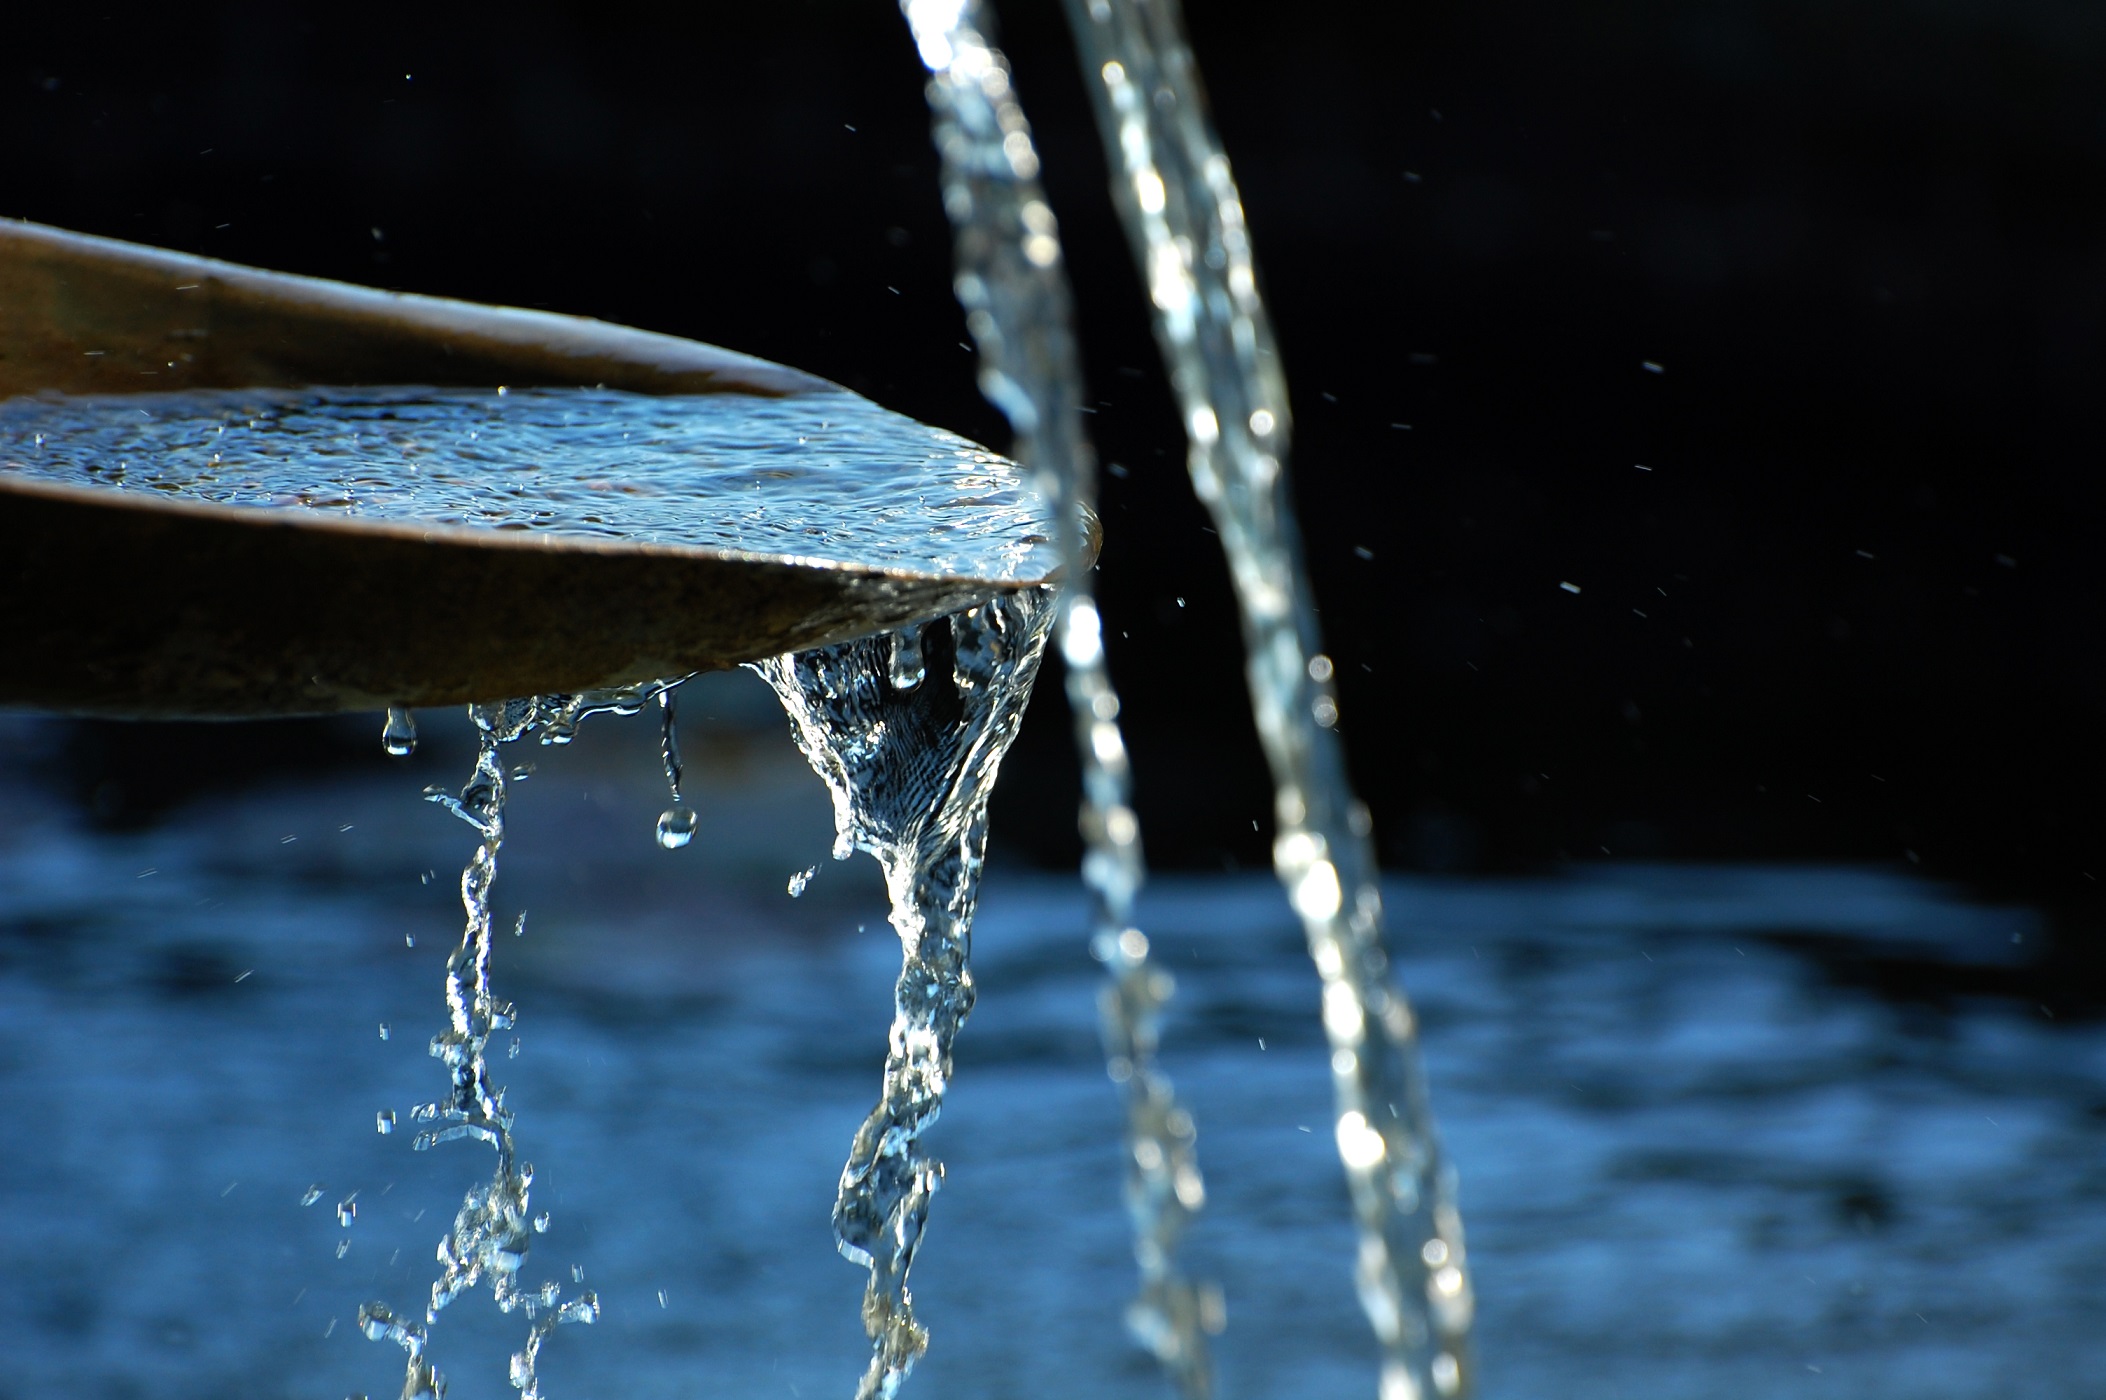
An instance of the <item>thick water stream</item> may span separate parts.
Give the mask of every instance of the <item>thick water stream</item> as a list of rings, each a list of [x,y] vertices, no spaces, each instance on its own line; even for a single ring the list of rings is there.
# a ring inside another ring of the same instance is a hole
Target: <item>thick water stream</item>
[[[1001,761],[1016,733],[1055,612],[1051,593],[1029,589],[960,613],[905,642],[885,636],[786,656],[756,665],[792,718],[799,746],[829,789],[836,816],[835,860],[862,849],[879,860],[903,953],[880,1101],[857,1131],[841,1180],[832,1220],[841,1252],[870,1270],[862,1317],[876,1348],[857,1397],[890,1400],[927,1345],[927,1332],[915,1319],[906,1282],[943,1169],[920,1150],[917,1139],[937,1120],[951,1073],[954,1041],[974,1003],[970,932],[987,848],[987,803]]]
[[[1346,780],[1332,662],[1323,652],[1287,489],[1288,404],[1237,188],[1211,123],[1175,0],[1070,0],[1067,6],[1112,172],[1114,196],[1152,303],[1157,338],[1186,422],[1191,480],[1219,529],[1242,614],[1250,695],[1276,786],[1275,868],[1299,916],[1320,978],[1337,1103],[1334,1133],[1361,1229],[1357,1277],[1363,1304],[1383,1349],[1382,1400],[1458,1395],[1469,1387],[1467,1336],[1473,1310],[1453,1175],[1438,1143],[1419,1065],[1414,1014],[1390,978],[1368,817]],[[956,230],[957,291],[982,352],[982,389],[1016,428],[1019,458],[1037,469],[1049,497],[1091,499],[1092,460],[1077,417],[1082,394],[1056,222],[1038,180],[1039,156],[980,0],[901,0],[926,68],[947,211]],[[1085,875],[1095,897],[1096,944],[1115,977],[1104,1002],[1111,1075],[1126,1086],[1132,1201],[1143,1287],[1132,1322],[1188,1396],[1209,1389],[1202,1333],[1220,1309],[1178,1275],[1169,1252],[1202,1195],[1191,1122],[1153,1062],[1154,1026],[1170,982],[1148,966],[1148,938],[1130,920],[1141,869],[1116,697],[1105,674],[1101,626],[1071,533],[1068,554],[1077,579],[1060,631],[1085,778]]]

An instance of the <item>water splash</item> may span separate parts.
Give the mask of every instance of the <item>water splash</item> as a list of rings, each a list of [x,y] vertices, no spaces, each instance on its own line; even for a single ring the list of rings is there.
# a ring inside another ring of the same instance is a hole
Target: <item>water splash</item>
[[[952,1067],[952,1045],[974,1002],[969,934],[987,837],[986,810],[991,785],[1022,717],[1056,607],[1050,592],[1032,589],[991,600],[931,626],[926,642],[934,661],[919,684],[905,690],[893,684],[893,645],[884,636],[805,652],[753,665],[782,701],[800,748],[829,789],[835,812],[838,851],[868,851],[881,865],[903,955],[880,1100],[857,1132],[840,1180],[833,1220],[840,1252],[870,1269],[862,1316],[874,1353],[857,1391],[859,1400],[890,1400],[928,1343],[913,1314],[908,1276],[943,1169],[920,1151],[917,1139],[937,1118]]]
[[[1403,996],[1390,985],[1367,809],[1354,798],[1345,772],[1333,662],[1322,651],[1285,473],[1290,423],[1286,389],[1257,279],[1241,198],[1211,122],[1176,0],[1064,0],[1114,177],[1114,198],[1150,297],[1156,334],[1187,427],[1189,474],[1222,539],[1242,617],[1249,693],[1276,788],[1275,867],[1302,922],[1321,983],[1337,1105],[1335,1136],[1362,1234],[1356,1283],[1383,1350],[1383,1400],[1460,1395],[1470,1387],[1468,1336],[1473,1310],[1453,1171],[1438,1142],[1417,1051],[1415,1018]]]
[[[460,879],[466,925],[444,969],[448,1025],[431,1043],[430,1053],[447,1066],[452,1086],[446,1099],[411,1109],[412,1120],[429,1125],[411,1144],[419,1152],[463,1137],[489,1143],[497,1156],[492,1178],[470,1189],[437,1253],[442,1275],[433,1284],[424,1323],[403,1322],[382,1302],[362,1305],[358,1324],[370,1339],[396,1341],[407,1354],[402,1400],[437,1400],[445,1381],[425,1353],[430,1323],[461,1294],[486,1281],[502,1312],[525,1311],[530,1324],[524,1347],[510,1359],[509,1378],[524,1400],[540,1400],[536,1364],[545,1339],[559,1324],[596,1321],[600,1305],[592,1291],[562,1303],[560,1285],[550,1281],[529,1292],[518,1281],[530,1248],[530,1233],[547,1229],[547,1216],[529,1217],[533,1166],[519,1161],[513,1136],[514,1115],[490,1079],[486,1051],[491,1036],[515,1025],[514,1007],[494,997],[490,981],[493,922],[491,895],[503,842],[507,786],[524,772],[504,763],[503,746],[537,730],[543,742],[563,742],[584,715],[606,711],[634,713],[678,682],[655,682],[648,686],[470,706],[479,744],[474,772],[459,794],[428,787],[424,796],[470,825],[480,840]],[[339,1206],[339,1221],[347,1227],[356,1210],[352,1198]],[[384,1112],[376,1123],[383,1133],[392,1129],[395,1115]]]
[[[1156,1063],[1157,1029],[1173,980],[1151,964],[1148,939],[1135,925],[1134,904],[1145,874],[1118,697],[1110,679],[1080,521],[1094,502],[1094,462],[1079,421],[1082,392],[1056,222],[1037,179],[1038,160],[1002,54],[992,45],[986,13],[974,0],[949,4],[902,0],[919,51],[932,76],[928,89],[947,211],[956,229],[956,288],[980,351],[982,392],[1007,416],[1017,436],[1015,451],[1048,501],[1069,503],[1061,542],[1067,566],[1059,638],[1083,779],[1084,881],[1092,896],[1093,950],[1111,974],[1101,999],[1108,1070],[1121,1090],[1126,1111],[1127,1186],[1141,1287],[1128,1312],[1128,1325],[1187,1397],[1205,1397],[1212,1387],[1205,1335],[1220,1328],[1224,1309],[1217,1289],[1185,1279],[1174,1262],[1177,1241],[1205,1199],[1193,1121]]]

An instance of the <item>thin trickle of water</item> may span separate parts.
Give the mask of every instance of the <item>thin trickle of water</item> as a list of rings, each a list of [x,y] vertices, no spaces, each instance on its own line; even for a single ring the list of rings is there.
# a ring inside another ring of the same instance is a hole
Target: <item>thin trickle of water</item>
[[[387,709],[382,734],[382,741],[385,752],[394,757],[406,757],[414,752],[417,740],[417,732],[414,717],[409,709],[399,706],[391,706]]]
[[[561,1286],[551,1281],[530,1292],[518,1282],[530,1249],[529,1204],[534,1169],[516,1157],[512,1112],[490,1080],[486,1052],[491,1035],[514,1026],[514,1008],[493,995],[490,984],[493,920],[491,893],[503,840],[507,786],[524,772],[504,763],[503,746],[537,730],[544,743],[574,731],[582,716],[603,711],[634,713],[675,681],[621,690],[510,701],[468,708],[478,736],[477,765],[460,794],[427,787],[425,797],[472,826],[480,840],[461,877],[464,933],[445,964],[447,1027],[431,1041],[430,1053],[448,1067],[452,1088],[446,1099],[411,1109],[411,1119],[430,1126],[416,1135],[411,1147],[420,1151],[463,1137],[489,1143],[497,1156],[492,1178],[469,1190],[437,1252],[442,1274],[433,1284],[423,1324],[401,1322],[383,1302],[363,1305],[358,1318],[367,1337],[396,1341],[407,1353],[403,1400],[440,1395],[445,1383],[425,1353],[428,1325],[461,1294],[486,1281],[502,1312],[525,1311],[530,1323],[524,1347],[511,1358],[509,1378],[524,1400],[540,1400],[536,1364],[547,1335],[559,1324],[596,1321],[600,1305],[589,1290],[570,1302],[560,1302]],[[355,1209],[347,1199],[338,1217],[347,1226]],[[380,1131],[391,1131],[394,1114],[380,1115]],[[546,1215],[532,1219],[532,1231],[546,1229]]]
[[[1459,1395],[1471,1387],[1468,1335],[1473,1311],[1453,1170],[1441,1150],[1424,1085],[1412,1011],[1390,981],[1367,809],[1354,798],[1345,772],[1333,662],[1323,653],[1285,473],[1290,422],[1285,385],[1257,279],[1240,195],[1211,122],[1176,0],[1064,0],[1114,177],[1114,197],[1151,300],[1156,335],[1186,422],[1189,474],[1221,538],[1242,615],[1248,686],[1276,789],[1275,867],[1300,918],[1323,985],[1323,1021],[1331,1046],[1337,1109],[1334,1132],[1361,1230],[1357,1287],[1383,1349],[1383,1400]]]
[[[997,769],[1017,730],[1056,610],[1052,593],[1027,588],[932,624],[925,644],[932,660],[921,683],[905,690],[892,683],[894,646],[882,636],[755,663],[788,712],[797,742],[833,797],[838,850],[865,850],[879,861],[903,955],[880,1100],[857,1132],[841,1178],[833,1217],[838,1245],[845,1257],[870,1268],[862,1312],[874,1353],[858,1389],[859,1400],[890,1400],[928,1342],[914,1316],[907,1279],[943,1169],[919,1150],[918,1138],[937,1118],[952,1067],[952,1044],[974,1001],[969,939],[987,837],[986,806]]]
[[[928,89],[947,211],[956,229],[956,290],[979,348],[982,392],[1006,415],[1016,434],[1015,453],[1048,501],[1063,502],[1065,578],[1059,637],[1085,792],[1080,825],[1086,848],[1082,874],[1092,902],[1092,949],[1110,973],[1101,1001],[1108,1070],[1125,1100],[1127,1195],[1142,1286],[1127,1313],[1129,1327],[1188,1397],[1206,1396],[1212,1385],[1205,1336],[1221,1327],[1224,1308],[1218,1290],[1185,1278],[1175,1263],[1176,1242],[1205,1199],[1193,1121],[1156,1063],[1157,1026],[1174,984],[1150,959],[1149,939],[1135,926],[1134,904],[1145,874],[1118,698],[1107,671],[1101,620],[1085,561],[1080,510],[1094,507],[1094,460],[1080,425],[1082,390],[1056,222],[1037,179],[1038,159],[1003,56],[991,43],[985,11],[975,0],[945,4],[903,0],[902,6],[931,79]]]
[[[669,792],[670,806],[658,817],[655,834],[658,844],[667,851],[682,848],[691,841],[698,827],[698,814],[684,802],[681,789],[684,770],[677,738],[675,693],[671,686],[658,690],[657,699],[661,709],[661,757]]]

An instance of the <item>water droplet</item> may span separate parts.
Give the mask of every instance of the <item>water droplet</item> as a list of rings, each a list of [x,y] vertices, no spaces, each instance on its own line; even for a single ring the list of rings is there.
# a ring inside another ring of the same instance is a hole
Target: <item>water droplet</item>
[[[800,898],[819,873],[819,865],[814,865],[792,875],[789,879],[787,885],[788,894],[793,898]]]
[[[339,1242],[336,1251],[336,1258],[342,1259],[347,1255],[350,1245],[350,1241],[348,1238]]]
[[[382,1041],[386,1041],[390,1039],[391,1032],[389,1023],[385,1022],[381,1022],[378,1027],[379,1037]]]
[[[348,1228],[352,1225],[356,1217],[355,1197],[340,1202],[337,1208],[337,1218],[341,1227]]]
[[[551,1222],[550,1212],[544,1211],[537,1214],[533,1220],[533,1227],[536,1233],[545,1233],[548,1229]]]
[[[662,813],[658,819],[656,829],[656,840],[661,847],[667,850],[681,849],[691,841],[698,827],[698,815],[693,809],[683,806],[676,806]]]
[[[397,1114],[392,1110],[381,1110],[376,1113],[376,1128],[378,1133],[384,1135],[391,1134],[397,1124]]]
[[[391,1311],[384,1305],[376,1303],[360,1304],[357,1313],[357,1326],[369,1340],[379,1341],[384,1339],[393,1320]]]
[[[417,733],[414,718],[406,707],[390,706],[387,711],[382,734],[383,748],[392,757],[406,757],[414,752],[417,740]]]
[[[300,1205],[304,1207],[310,1207],[319,1200],[324,1193],[324,1189],[321,1185],[317,1184],[309,1187],[300,1198]]]
[[[921,642],[921,627],[915,626],[893,633],[890,640],[889,682],[895,691],[910,692],[919,687],[925,679],[926,671]]]

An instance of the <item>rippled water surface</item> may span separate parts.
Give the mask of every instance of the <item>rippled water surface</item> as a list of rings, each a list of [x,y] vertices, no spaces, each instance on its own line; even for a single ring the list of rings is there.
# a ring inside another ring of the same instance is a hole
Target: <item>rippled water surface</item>
[[[1416,996],[1441,1123],[1464,1178],[1488,1397],[2095,1396],[2106,1339],[2106,1029],[2045,1014],[2025,996],[2044,921],[1894,871],[1600,866],[1542,880],[1390,880],[1400,975]],[[480,1163],[375,1132],[377,1115],[434,1097],[445,1072],[427,1056],[467,838],[416,790],[463,767],[465,718],[427,712],[418,758],[368,764],[197,799],[143,830],[99,831],[35,768],[64,732],[41,722],[0,722],[0,1397],[392,1395],[401,1359],[352,1329],[359,1301],[418,1295],[434,1274],[430,1248]],[[867,1354],[855,1313],[865,1273],[836,1256],[829,1224],[843,1146],[870,1107],[899,958],[872,863],[830,864],[828,804],[751,677],[708,677],[682,708],[701,832],[677,854],[650,837],[662,795],[651,726],[597,721],[514,792],[499,911],[504,928],[492,981],[519,1009],[519,1054],[494,1060],[550,1222],[525,1271],[598,1290],[602,1320],[554,1336],[540,1368],[549,1397],[847,1396]],[[932,1150],[949,1166],[915,1273],[917,1307],[937,1338],[906,1393],[933,1397],[1161,1396],[1162,1380],[1118,1326],[1133,1284],[1118,1162],[1120,1105],[1101,1068],[1082,901],[1069,880],[995,869],[974,931],[980,992]],[[1293,917],[1267,874],[1159,880],[1141,913],[1179,987],[1164,1053],[1199,1121],[1210,1199],[1189,1243],[1190,1266],[1226,1290],[1222,1393],[1257,1400],[1367,1395],[1374,1348],[1355,1302],[1316,989]],[[502,1396],[517,1321],[464,1301],[432,1330],[453,1400]],[[1050,1352],[1071,1369],[1056,1388],[1027,1368]],[[817,859],[823,869],[800,900],[783,883]]]
[[[895,415],[846,390],[772,398],[746,394],[652,396],[601,389],[451,389],[386,387],[22,398],[0,401],[0,470],[44,481],[159,493],[210,504],[304,510],[369,521],[539,532],[559,536],[741,551],[1000,580],[1043,577],[1055,564],[1050,516],[1016,465],[956,435]]]

